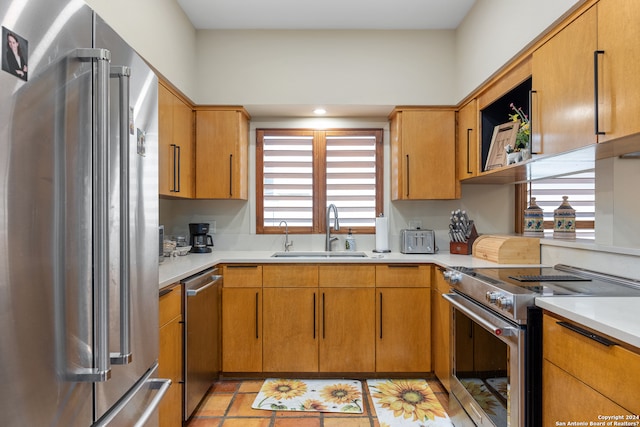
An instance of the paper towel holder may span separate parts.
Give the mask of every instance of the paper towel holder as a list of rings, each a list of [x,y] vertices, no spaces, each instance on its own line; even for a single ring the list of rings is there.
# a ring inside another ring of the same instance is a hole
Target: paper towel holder
[[[384,249],[380,250],[376,248],[374,248],[372,252],[375,253],[389,253],[392,251],[389,249]],[[380,213],[379,217],[384,217],[384,214],[382,213]],[[385,245],[388,246],[388,245],[389,244]]]

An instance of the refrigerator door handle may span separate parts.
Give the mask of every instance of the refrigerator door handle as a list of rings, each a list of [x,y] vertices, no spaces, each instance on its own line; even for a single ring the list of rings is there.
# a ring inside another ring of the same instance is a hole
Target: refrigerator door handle
[[[154,412],[155,412],[160,402],[168,390],[172,382],[170,379],[150,378],[156,371],[158,366],[157,362],[134,386],[129,392],[100,419],[91,427],[102,427],[106,426],[117,417],[120,412],[134,399],[139,392],[149,389],[157,389],[157,392],[136,421],[130,424],[135,427],[143,427]]]
[[[95,123],[92,146],[94,155],[92,167],[94,172],[94,176],[92,184],[93,200],[93,231],[94,249],[92,257],[94,290],[93,301],[94,341],[93,368],[77,374],[77,381],[101,382],[106,381],[110,378],[111,371],[109,347],[109,250],[108,238],[109,214],[109,172],[108,168],[109,150],[109,65],[111,54],[109,50],[96,48],[82,48],[76,50],[76,57],[81,60],[92,61],[95,66],[94,118]]]
[[[130,363],[132,359],[130,335],[131,328],[130,319],[131,301],[130,292],[130,199],[129,193],[130,177],[129,152],[130,94],[130,82],[131,68],[124,66],[110,66],[110,77],[119,79],[119,129],[120,151],[120,214],[121,221],[120,234],[120,346],[119,353],[110,353],[110,362],[115,365],[125,365]]]

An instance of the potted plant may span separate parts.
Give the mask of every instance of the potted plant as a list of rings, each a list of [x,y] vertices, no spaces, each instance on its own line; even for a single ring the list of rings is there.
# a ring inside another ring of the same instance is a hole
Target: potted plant
[[[532,156],[529,148],[530,134],[530,121],[527,115],[522,110],[520,107],[516,107],[512,102],[510,105],[515,114],[508,114],[511,121],[519,123],[516,137],[513,148],[511,145],[505,147],[508,154],[508,164],[527,160]]]

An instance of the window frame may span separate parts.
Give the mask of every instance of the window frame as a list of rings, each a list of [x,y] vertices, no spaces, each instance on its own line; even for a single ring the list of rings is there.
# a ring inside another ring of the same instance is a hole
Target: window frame
[[[376,140],[375,144],[376,190],[376,216],[383,212],[384,194],[384,170],[383,129],[374,128],[314,129],[261,128],[256,130],[256,234],[282,234],[282,226],[264,226],[264,138],[266,134],[277,136],[313,136],[312,161],[312,175],[313,179],[312,190],[313,194],[312,227],[288,226],[288,234],[324,234],[326,230],[325,220],[327,203],[326,180],[326,136],[374,136]],[[375,234],[375,226],[368,227],[351,227],[353,234]],[[334,234],[348,234],[347,227],[342,227]]]

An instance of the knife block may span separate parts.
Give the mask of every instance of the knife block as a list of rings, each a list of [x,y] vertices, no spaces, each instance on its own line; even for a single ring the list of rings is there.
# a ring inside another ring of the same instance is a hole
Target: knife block
[[[478,234],[476,230],[475,225],[473,225],[471,233],[467,241],[463,242],[459,242],[451,241],[450,244],[450,254],[459,254],[468,255],[472,253],[473,244],[478,237]]]

